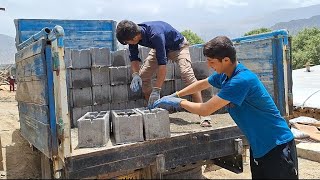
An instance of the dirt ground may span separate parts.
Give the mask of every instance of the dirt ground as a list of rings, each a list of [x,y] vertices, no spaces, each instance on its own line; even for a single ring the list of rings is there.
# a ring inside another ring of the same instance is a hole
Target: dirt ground
[[[38,179],[41,177],[40,156],[39,152],[33,151],[28,142],[21,136],[20,131],[19,119],[17,103],[15,100],[15,92],[9,92],[9,86],[0,86],[0,129],[3,163],[4,169],[0,169],[0,179]],[[181,117],[181,114],[177,113],[171,116],[171,122],[173,125],[171,128],[172,133],[185,131],[186,133],[191,132],[200,127],[194,119],[198,117],[189,114],[185,116],[184,120],[177,118],[174,116]],[[320,179],[320,163],[315,162],[299,158],[299,174],[300,179]],[[223,169],[204,173],[204,176],[209,179],[251,179],[250,168],[247,162],[244,165],[244,173],[236,174]],[[227,113],[223,115],[216,115],[212,116],[213,122],[213,128],[234,124]]]

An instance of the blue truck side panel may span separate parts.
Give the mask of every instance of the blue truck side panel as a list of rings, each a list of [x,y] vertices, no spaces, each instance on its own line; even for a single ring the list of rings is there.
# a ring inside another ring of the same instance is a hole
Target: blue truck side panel
[[[47,54],[51,54],[46,47],[48,46],[46,40],[40,40],[35,42],[16,53],[17,83],[17,87],[16,100],[18,101],[21,135],[48,157],[52,157],[52,149],[51,142],[52,138],[51,133],[52,128],[50,124],[50,120],[49,116],[52,114],[49,110],[49,104],[52,104],[52,100],[49,99],[49,87],[53,87],[48,82],[48,72],[47,63],[51,64],[50,58],[48,62]]]
[[[59,25],[63,27],[65,32],[64,41],[65,47],[75,49],[84,49],[94,47],[108,47],[113,51],[117,50],[117,41],[115,36],[115,32],[116,22],[111,20],[68,20],[46,19],[15,19],[16,33],[16,45],[21,43],[45,27],[52,29],[55,25]]]
[[[292,84],[288,82],[288,87],[285,87],[284,79],[284,73],[291,74],[291,66],[287,67],[287,72],[285,72],[284,63],[286,60],[284,57],[284,46],[288,45],[288,32],[285,30],[278,30],[270,33],[266,33],[262,34],[244,37],[233,39],[234,44],[237,51],[237,59],[251,70],[256,73],[266,88],[273,98],[282,116],[286,114],[286,99],[285,88],[290,92]]]

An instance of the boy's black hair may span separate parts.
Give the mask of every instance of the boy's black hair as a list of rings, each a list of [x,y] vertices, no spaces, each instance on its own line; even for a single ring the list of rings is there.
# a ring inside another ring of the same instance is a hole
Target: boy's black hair
[[[118,40],[121,44],[126,45],[126,41],[132,40],[132,39],[140,33],[140,29],[138,25],[131,21],[127,20],[122,20],[122,21],[118,23],[116,30],[116,36]]]
[[[234,63],[236,62],[236,51],[234,46],[232,42],[228,37],[224,36],[218,36],[204,44],[203,53],[205,56],[214,59],[218,59],[219,61],[223,61],[221,60],[226,57],[230,58],[231,62]]]

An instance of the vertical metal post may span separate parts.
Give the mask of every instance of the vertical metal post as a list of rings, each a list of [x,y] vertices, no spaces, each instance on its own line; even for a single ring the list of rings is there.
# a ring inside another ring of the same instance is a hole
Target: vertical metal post
[[[156,178],[159,179],[163,179],[163,174],[165,171],[165,158],[163,154],[160,154],[156,156],[156,169],[157,173]]]

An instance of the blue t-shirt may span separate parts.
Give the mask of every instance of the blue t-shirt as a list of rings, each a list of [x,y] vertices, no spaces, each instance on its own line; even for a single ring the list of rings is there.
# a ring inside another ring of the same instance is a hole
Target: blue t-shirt
[[[228,106],[228,112],[249,141],[253,154],[253,158],[259,158],[263,156],[276,146],[291,141],[294,137],[285,120],[281,115],[273,100],[262,83],[254,73],[249,70],[242,64],[238,64],[230,79],[224,74],[213,73],[208,79],[209,83],[213,86],[222,90],[217,95],[221,98],[231,102]]]
[[[175,29],[169,24],[165,22],[159,21],[152,21],[148,22],[145,22],[137,25],[139,26],[141,30],[142,40],[139,41],[139,43],[135,45],[129,45],[130,56],[130,60],[132,61],[137,60],[141,61],[141,60],[138,56],[139,51],[138,50],[138,44],[147,47],[151,48],[156,50],[156,58],[159,65],[165,65],[167,62],[167,52],[170,50],[179,50],[184,40],[184,36],[178,31]]]

